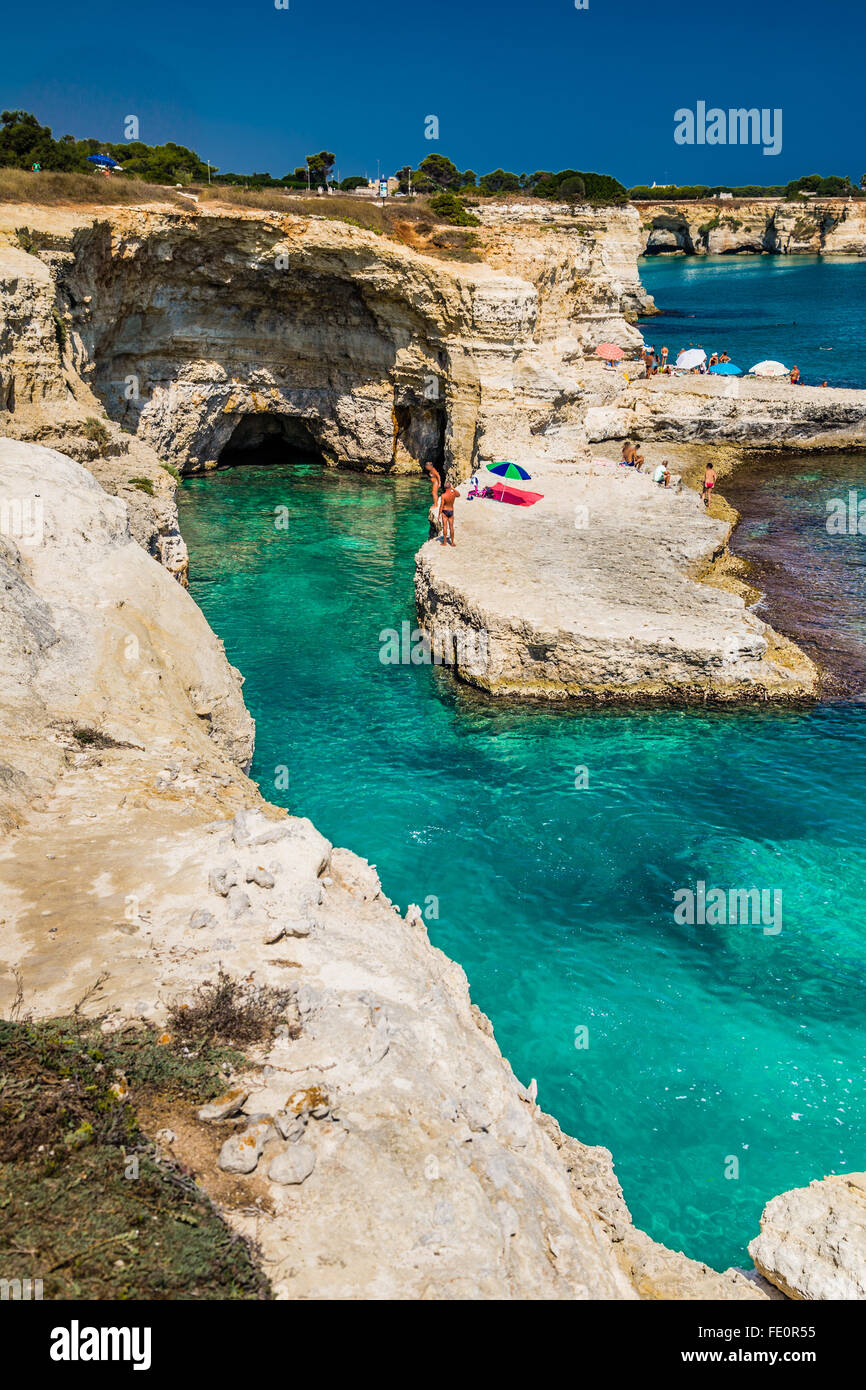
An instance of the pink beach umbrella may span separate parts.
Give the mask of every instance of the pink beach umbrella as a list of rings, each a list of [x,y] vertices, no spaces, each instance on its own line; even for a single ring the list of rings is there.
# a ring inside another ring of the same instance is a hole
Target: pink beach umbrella
[[[625,352],[623,348],[616,344],[610,343],[603,343],[595,349],[596,355],[609,362],[617,361],[625,357]]]

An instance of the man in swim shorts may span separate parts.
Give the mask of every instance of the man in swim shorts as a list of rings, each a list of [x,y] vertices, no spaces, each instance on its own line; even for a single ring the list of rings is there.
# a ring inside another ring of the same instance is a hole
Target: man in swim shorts
[[[458,490],[451,485],[446,483],[444,490],[440,496],[439,509],[439,514],[442,524],[442,531],[441,544],[450,544],[453,548],[455,544],[454,537],[454,507],[456,499],[461,495]]]
[[[716,475],[712,463],[706,465],[702,495],[705,506],[708,510],[711,493],[716,483]]]

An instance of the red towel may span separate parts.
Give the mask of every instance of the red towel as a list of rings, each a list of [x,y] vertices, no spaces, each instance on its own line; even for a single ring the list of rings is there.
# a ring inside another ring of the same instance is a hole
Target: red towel
[[[491,495],[494,499],[520,506],[530,506],[543,499],[543,494],[528,491],[514,487],[501,484],[494,486],[491,490]]]

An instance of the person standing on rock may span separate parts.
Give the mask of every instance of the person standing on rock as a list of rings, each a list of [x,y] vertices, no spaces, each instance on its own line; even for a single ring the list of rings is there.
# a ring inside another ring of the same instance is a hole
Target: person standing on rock
[[[441,544],[450,544],[453,548],[455,544],[454,537],[454,505],[457,498],[461,495],[457,489],[450,485],[446,484],[445,489],[442,493],[439,504],[439,512],[442,522],[442,531]]]
[[[661,349],[660,359],[662,372],[666,371],[668,359],[668,347],[664,344]]]
[[[428,511],[429,530],[428,539],[434,539],[439,535],[440,523],[438,513],[438,505],[440,492],[444,485],[444,478],[438,466],[431,462],[427,462],[423,467],[431,482],[431,488],[432,502]]]
[[[709,508],[711,494],[716,482],[716,474],[712,464],[708,462],[705,469],[705,475],[702,494],[705,508]]]

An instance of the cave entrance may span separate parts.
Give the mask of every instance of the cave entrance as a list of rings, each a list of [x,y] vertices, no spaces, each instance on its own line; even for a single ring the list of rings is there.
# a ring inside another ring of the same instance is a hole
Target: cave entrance
[[[412,461],[422,464],[432,462],[444,473],[446,422],[446,411],[443,405],[425,399],[422,403],[416,400],[398,401],[395,406],[394,415],[396,427],[395,452],[395,462],[404,464]]]
[[[308,423],[299,417],[279,414],[273,415],[256,413],[242,416],[219,454],[219,467],[254,464],[259,465],[305,462],[323,463],[323,457],[312,429]]]

